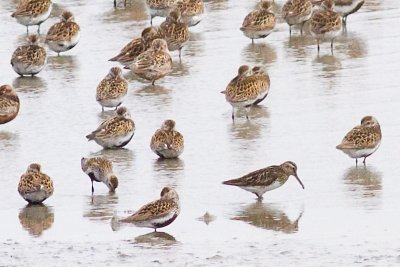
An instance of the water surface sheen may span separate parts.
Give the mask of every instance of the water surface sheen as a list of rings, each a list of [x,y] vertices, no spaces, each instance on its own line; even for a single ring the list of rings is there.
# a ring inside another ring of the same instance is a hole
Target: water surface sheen
[[[129,91],[124,105],[129,108],[137,127],[136,134],[124,150],[103,150],[93,142],[88,143],[84,137],[113,112],[101,113],[101,108],[95,100],[96,86],[114,64],[106,61],[150,23],[143,0],[133,0],[131,5],[114,9],[112,0],[78,1],[55,1],[52,17],[41,26],[45,33],[65,8],[71,10],[82,27],[81,41],[75,48],[60,57],[48,50],[48,66],[35,78],[19,78],[8,63],[13,51],[26,38],[25,29],[9,16],[19,1],[3,0],[0,9],[0,36],[2,43],[0,50],[0,84],[13,84],[21,100],[21,112],[14,121],[0,127],[0,164],[2,185],[0,189],[0,266],[120,265],[151,266],[274,266],[397,266],[400,262],[399,223],[400,184],[396,152],[400,150],[398,109],[400,105],[399,83],[400,37],[398,29],[400,5],[396,0],[368,0],[358,13],[349,16],[347,30],[335,42],[333,56],[328,43],[323,43],[318,55],[315,41],[308,35],[300,36],[297,28],[290,39],[288,26],[279,18],[275,33],[253,44],[238,31],[243,18],[259,1],[210,1],[206,3],[207,15],[198,26],[191,28],[191,40],[183,50],[182,64],[173,51],[174,71],[171,75],[159,81],[155,87],[138,80],[128,71]],[[252,109],[249,122],[241,112],[234,124],[231,120],[231,108],[220,93],[235,74],[240,64],[261,64],[267,68],[271,79],[270,94],[260,107]],[[182,204],[181,214],[174,223],[155,234],[149,229],[128,227],[114,233],[109,225],[114,212],[123,217],[157,196],[165,184],[177,188]],[[234,187],[223,186],[221,182],[273,164],[279,164],[287,160],[297,162],[299,176],[306,186],[304,191],[293,177],[283,187],[265,194],[263,203],[256,202],[254,195]],[[380,149],[367,160],[367,167],[354,168],[355,162],[335,148],[346,132],[359,122],[364,115],[374,115],[381,124],[383,139]],[[41,162],[44,171],[54,179],[55,194],[41,206],[29,207],[17,192],[18,179],[30,162]],[[159,161],[149,148],[150,137],[166,118],[174,118],[185,139],[185,150],[179,160]],[[104,156],[112,160],[121,185],[112,196],[103,184],[95,184],[95,195],[92,200],[90,180],[80,169],[80,159],[84,156]],[[278,11],[283,4],[283,0],[275,1]],[[207,212],[212,215],[212,219],[201,217]],[[157,25],[163,21],[157,17],[153,23]]]

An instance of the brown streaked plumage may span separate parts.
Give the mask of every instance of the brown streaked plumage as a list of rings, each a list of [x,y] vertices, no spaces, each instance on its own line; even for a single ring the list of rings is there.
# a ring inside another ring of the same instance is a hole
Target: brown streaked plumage
[[[176,219],[180,212],[180,206],[179,197],[177,193],[173,188],[169,187],[164,187],[161,192],[161,198],[147,204],[143,206],[137,211],[133,214],[125,219],[119,220],[120,223],[131,223],[139,227],[143,227],[152,228],[156,231],[156,229],[164,227],[172,223]]]
[[[264,38],[268,36],[273,30],[276,24],[276,18],[274,13],[272,9],[273,3],[266,1],[262,1],[258,9],[251,12],[245,17],[240,30],[243,31],[244,35],[252,40],[252,43],[254,43],[254,39]]]
[[[46,42],[51,50],[55,52],[59,55],[60,52],[64,52],[69,50],[76,46],[79,41],[80,37],[80,28],[78,24],[74,21],[74,17],[72,13],[68,11],[63,11],[61,15],[61,21],[51,26],[47,33]]]
[[[129,143],[133,136],[135,131],[135,126],[134,122],[130,117],[130,115],[126,107],[119,107],[116,112],[116,116],[106,120],[94,131],[90,134],[85,137],[90,141],[93,140],[98,144],[106,148],[119,148],[123,147]]]
[[[13,120],[17,115],[19,111],[20,106],[20,102],[17,94],[13,88],[9,85],[4,85],[0,86],[0,124],[4,124]]]
[[[291,34],[291,29],[292,25],[302,24],[301,25],[301,33],[302,35],[304,23],[311,18],[312,12],[312,5],[311,1],[307,0],[288,0],[284,5],[282,9],[282,18],[286,21],[290,28],[290,36]]]
[[[254,77],[256,77],[256,81],[257,85],[260,89],[259,90],[259,95],[253,105],[256,105],[263,101],[267,96],[269,92],[270,84],[270,80],[269,76],[263,67],[259,66],[256,66],[252,68],[252,73],[250,74]]]
[[[146,51],[139,55],[132,63],[128,68],[132,70],[135,74],[144,79],[152,81],[152,85],[154,85],[155,81],[169,74],[172,70],[172,61],[171,57],[169,53],[168,46],[166,41],[162,39],[155,39],[152,43],[151,47]]]
[[[18,186],[18,192],[27,202],[32,203],[40,203],[52,195],[54,190],[53,185],[52,179],[47,175],[41,172],[41,168],[40,164],[33,163],[28,166],[27,170],[21,177]]]
[[[363,0],[334,0],[335,6],[335,11],[342,16],[342,21],[343,25],[346,25],[347,20],[347,16],[356,12],[362,7],[365,1]]]
[[[90,158],[86,158],[82,157],[81,162],[81,167],[83,171],[90,177],[92,185],[92,196],[94,192],[93,181],[102,182],[108,187],[110,192],[114,192],[118,185],[118,179],[113,172],[112,162],[104,158],[100,157]]]
[[[128,83],[124,77],[123,77],[121,68],[117,67],[112,67],[106,77],[101,81],[96,90],[96,99],[102,107],[103,112],[105,107],[115,107],[116,110],[119,105],[121,105],[123,101],[127,94],[128,88]]]
[[[150,145],[152,151],[162,158],[175,158],[179,156],[183,152],[184,148],[184,139],[181,133],[175,130],[175,121],[171,120],[165,120],[162,125],[160,130],[159,128],[152,137]]]
[[[140,54],[144,52],[151,47],[152,40],[159,38],[160,34],[157,28],[153,27],[146,27],[142,32],[141,37],[134,39],[122,48],[118,55],[108,60],[111,61],[117,61],[121,64],[125,66],[129,66]]]
[[[311,33],[317,40],[317,44],[318,52],[320,49],[320,40],[326,39],[330,39],[331,43],[331,50],[333,53],[333,41],[336,36],[340,33],[342,26],[342,21],[340,15],[334,11],[334,4],[333,0],[324,0],[321,5],[321,10],[314,12],[311,18],[310,25],[310,29]]]
[[[39,45],[39,35],[31,35],[27,37],[28,45],[19,46],[14,52],[11,59],[11,64],[15,72],[19,74],[20,76],[29,75],[33,76],[40,72],[43,69],[47,62],[47,56],[46,51],[43,47]]]
[[[189,40],[189,30],[188,25],[181,20],[181,14],[179,10],[175,9],[175,10],[171,11],[169,15],[166,19],[160,26],[160,33],[162,38],[165,39],[168,45],[168,49],[172,51],[179,50],[179,59],[181,59],[181,50],[186,44]]]
[[[380,126],[376,118],[372,116],[366,116],[361,119],[361,124],[355,127],[347,133],[340,144],[335,147],[342,151],[350,157],[352,158],[356,158],[356,166],[358,162],[358,158],[364,158],[363,163],[365,165],[366,158],[372,154],[377,150],[380,145],[382,137]]]
[[[175,8],[179,10],[181,14],[181,18],[182,22],[186,23],[189,27],[197,25],[202,20],[204,13],[205,9],[203,0],[179,0],[174,6]]]
[[[243,64],[238,70],[238,74],[235,78],[231,80],[226,89],[227,90],[220,92],[225,94],[226,101],[230,103],[232,107],[232,121],[235,117],[235,108],[246,108],[246,118],[249,119],[248,115],[250,108],[261,96],[262,83],[259,81],[259,77],[253,75],[249,75],[249,66]]]
[[[48,18],[51,12],[52,8],[52,0],[21,0],[18,5],[15,12],[13,12],[11,16],[16,18],[17,22],[27,27],[27,34],[28,32],[28,27],[32,25],[38,25],[38,34],[40,30],[40,25]]]
[[[304,190],[304,186],[297,174],[297,166],[294,162],[290,161],[286,161],[280,165],[275,165],[271,166],[261,169],[255,171],[236,179],[228,180],[223,182],[223,184],[237,186],[245,190],[253,193],[260,199],[262,199],[263,194],[268,191],[275,189],[283,185],[288,180],[289,176],[293,175],[298,181]]]
[[[163,17],[167,17],[173,8],[177,1],[178,0],[146,0],[146,4],[149,10],[151,18],[151,26],[152,24],[152,19],[157,16]]]

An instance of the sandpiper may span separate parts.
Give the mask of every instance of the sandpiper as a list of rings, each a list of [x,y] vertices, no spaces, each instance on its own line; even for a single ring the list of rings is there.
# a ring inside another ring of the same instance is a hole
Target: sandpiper
[[[169,225],[176,219],[180,212],[180,206],[179,197],[177,193],[173,188],[169,187],[164,187],[161,192],[161,196],[160,199],[154,201],[144,205],[140,209],[130,216],[124,219],[118,220],[119,223],[131,223],[138,227],[142,227],[153,228],[156,232],[156,229],[164,227]]]
[[[27,34],[28,32],[28,27],[34,25],[38,25],[38,34],[39,32],[41,23],[48,19],[52,9],[52,0],[22,0],[18,5],[15,12],[13,12],[11,16],[16,18],[17,22],[27,27]]]
[[[233,79],[230,82],[226,88],[227,89],[221,92],[221,93],[225,94],[226,101],[230,103],[232,107],[232,121],[235,117],[235,108],[246,108],[246,118],[249,119],[248,114],[250,109],[252,105],[257,103],[261,101],[265,93],[262,93],[262,84],[264,84],[259,81],[261,76],[253,75],[249,75],[249,66],[245,65],[241,65],[238,70],[238,75]]]
[[[364,158],[363,163],[365,165],[367,157],[374,153],[380,145],[382,137],[380,126],[376,118],[372,116],[366,116],[361,120],[361,124],[355,127],[347,133],[340,144],[335,147],[342,151],[350,157],[352,158],[356,158],[356,167],[358,163],[358,158]]]
[[[129,67],[124,67],[132,70],[135,74],[142,78],[152,81],[152,85],[154,85],[156,80],[160,79],[168,74],[172,71],[172,61],[171,57],[169,53],[168,46],[166,41],[162,39],[155,39],[152,43],[151,47],[146,51],[139,55],[132,63]]]
[[[276,19],[275,15],[272,10],[273,6],[273,2],[262,1],[258,9],[251,12],[245,17],[240,29],[244,35],[252,40],[252,43],[254,43],[254,39],[258,39],[267,37],[274,29],[276,23]]]
[[[173,6],[181,12],[181,16],[182,22],[186,23],[189,27],[191,27],[197,25],[202,19],[204,15],[205,9],[203,0],[180,0]]]
[[[282,9],[282,16],[285,21],[286,21],[290,28],[290,36],[291,34],[291,29],[292,25],[302,24],[301,25],[301,35],[303,31],[303,27],[306,21],[310,19],[312,14],[312,9],[313,7],[311,1],[307,0],[288,0],[284,5]]]
[[[333,42],[335,37],[339,35],[342,27],[342,21],[340,15],[334,11],[334,4],[333,0],[324,0],[321,4],[321,10],[314,12],[311,18],[310,27],[311,33],[317,40],[317,44],[318,52],[320,49],[320,40],[326,39],[330,39],[331,43],[331,50],[333,53]]]
[[[94,181],[98,182],[102,182],[108,187],[110,192],[114,192],[118,185],[118,179],[113,172],[112,162],[106,159],[101,157],[89,158],[82,157],[81,162],[81,167],[84,172],[90,177],[92,185],[92,196],[94,192],[94,188],[93,183]]]
[[[118,55],[108,60],[111,61],[116,61],[125,66],[129,66],[136,58],[137,56],[146,51],[150,47],[153,40],[159,38],[159,32],[157,28],[153,27],[146,27],[142,32],[140,37],[134,39],[122,48]]]
[[[13,120],[17,115],[19,111],[20,106],[20,102],[17,94],[13,88],[9,85],[4,85],[0,86],[0,124],[4,124]]]
[[[252,105],[256,105],[263,101],[267,96],[269,92],[270,84],[270,80],[269,76],[263,67],[259,66],[252,67],[252,71],[251,75],[256,79],[257,84],[259,88],[259,94],[256,101]]]
[[[160,25],[160,29],[161,37],[167,41],[169,51],[173,51],[178,50],[179,52],[179,59],[181,59],[181,52],[182,48],[186,45],[189,40],[189,30],[188,25],[181,20],[181,15],[180,11],[175,9],[176,10],[171,11],[169,15],[164,22]]]
[[[18,186],[18,191],[21,196],[29,203],[35,204],[42,202],[52,195],[54,190],[53,185],[52,179],[47,175],[41,172],[41,164],[33,163],[28,166],[27,170],[21,177]]]
[[[175,158],[179,156],[183,152],[184,148],[184,139],[181,133],[175,130],[175,120],[165,120],[162,125],[160,130],[159,128],[152,137],[150,145],[152,151],[162,158]]]
[[[80,28],[78,24],[74,21],[74,17],[72,13],[68,11],[64,11],[61,15],[61,21],[52,25],[47,33],[45,42],[46,42],[51,50],[55,52],[59,55],[60,52],[64,52],[69,50],[76,46],[79,41],[80,37]]]
[[[345,25],[347,21],[347,16],[356,12],[362,7],[365,1],[363,0],[336,0],[334,1],[335,5],[335,11],[341,15],[342,17],[342,21],[343,25]]]
[[[130,117],[130,115],[126,107],[119,107],[116,112],[116,116],[106,120],[94,131],[90,134],[85,137],[90,141],[93,140],[97,143],[105,148],[119,148],[123,147],[128,144],[134,135],[135,127],[134,121]]]
[[[255,171],[236,179],[228,180],[223,182],[223,184],[237,186],[256,195],[258,199],[262,199],[263,194],[268,191],[275,189],[282,186],[288,180],[289,176],[293,175],[298,181],[304,190],[304,186],[297,174],[297,167],[295,163],[291,161],[287,161],[279,165],[275,165],[271,166],[261,169]]]
[[[152,19],[157,16],[163,17],[167,17],[170,12],[173,8],[177,1],[178,0],[146,0],[146,4],[149,10],[151,18],[151,26],[152,24]]]
[[[117,107],[121,105],[123,101],[127,94],[128,88],[128,83],[123,76],[121,68],[117,67],[112,67],[107,75],[100,83],[97,88],[96,93],[96,101],[98,101],[102,107],[103,112],[105,107],[109,107],[117,109]]]
[[[39,35],[31,35],[27,37],[28,43],[27,45],[19,46],[14,52],[11,59],[11,64],[15,72],[21,76],[28,75],[34,76],[42,70],[46,64],[47,60],[47,56],[46,51],[43,47],[39,45]]]

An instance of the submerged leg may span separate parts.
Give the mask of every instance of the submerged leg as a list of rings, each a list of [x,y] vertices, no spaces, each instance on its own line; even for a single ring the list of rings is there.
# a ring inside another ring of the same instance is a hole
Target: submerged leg
[[[331,43],[331,51],[333,54],[333,44],[334,38],[332,38]]]
[[[234,113],[234,109],[232,106],[232,113],[231,115],[233,122],[235,117]]]
[[[116,8],[116,0],[114,0],[114,8]]]
[[[289,29],[290,35],[291,37],[291,25],[289,25]]]
[[[365,167],[366,164],[366,158],[368,157],[364,157],[363,163]]]
[[[246,119],[249,120],[249,116],[248,116],[250,111],[250,107],[252,106],[247,107],[245,108],[246,114]]]
[[[319,54],[320,48],[319,39],[317,39],[317,48]]]
[[[92,183],[92,197],[94,193],[94,191],[93,180],[91,181]]]
[[[356,168],[358,165],[358,159],[356,157]]]
[[[181,52],[182,48],[183,47],[179,48],[179,58],[181,64]]]
[[[252,37],[252,44],[254,44],[254,39]]]
[[[152,83],[153,87],[155,84],[155,80],[153,80]]]

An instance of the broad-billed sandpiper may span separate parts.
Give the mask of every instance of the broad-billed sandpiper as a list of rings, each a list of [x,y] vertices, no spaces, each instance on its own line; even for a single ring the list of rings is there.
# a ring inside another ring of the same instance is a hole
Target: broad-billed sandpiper
[[[0,86],[0,124],[4,124],[13,120],[17,115],[19,111],[20,106],[20,102],[17,94],[13,88],[9,85],[4,85]]]
[[[117,109],[118,106],[122,104],[123,101],[127,94],[128,88],[128,83],[123,76],[121,68],[117,67],[112,67],[107,75],[100,83],[97,88],[96,93],[96,101],[98,101],[102,107],[103,112],[105,107],[109,107]]]
[[[140,37],[134,39],[122,48],[118,55],[108,60],[111,61],[116,61],[125,66],[129,66],[136,58],[137,56],[146,51],[150,47],[153,40],[159,38],[159,34],[158,30],[154,27],[146,27],[142,32]]]
[[[80,37],[80,28],[78,24],[74,21],[74,17],[72,13],[68,11],[64,11],[61,15],[61,21],[52,25],[47,33],[46,42],[51,50],[55,52],[59,55],[60,52],[64,52],[69,50],[76,46],[79,41]]]
[[[254,43],[254,39],[258,39],[267,37],[273,30],[276,24],[276,19],[275,15],[272,10],[273,6],[273,2],[262,1],[258,9],[251,12],[245,17],[240,30],[243,31],[244,35],[252,40],[252,43]]]
[[[179,156],[183,152],[184,148],[184,139],[181,133],[175,130],[175,120],[165,120],[162,125],[160,130],[159,128],[152,137],[150,145],[152,151],[162,158],[175,158]]]
[[[361,125],[356,126],[350,131],[346,134],[341,143],[335,147],[342,151],[350,157],[352,158],[356,158],[356,166],[358,162],[357,158],[364,158],[363,163],[365,166],[366,158],[372,154],[377,150],[380,145],[382,137],[380,126],[376,118],[372,116],[365,116],[361,121]]]
[[[52,179],[47,175],[41,172],[41,168],[40,164],[33,163],[28,166],[27,170],[21,177],[18,186],[18,191],[21,196],[29,203],[40,203],[42,202],[52,195],[54,190],[53,185]]]
[[[284,5],[282,9],[282,16],[285,21],[286,21],[290,28],[290,36],[291,34],[291,29],[292,25],[302,24],[301,25],[301,33],[302,35],[304,23],[311,18],[312,12],[313,7],[311,1],[307,0],[288,0]]]
[[[43,47],[39,45],[39,35],[31,35],[27,37],[28,45],[19,46],[14,52],[11,59],[11,64],[15,72],[21,76],[28,75],[34,76],[42,70],[46,64],[47,60],[47,56],[46,51]]]
[[[38,34],[40,30],[40,24],[47,20],[50,15],[52,8],[52,0],[22,0],[18,5],[15,12],[11,16],[16,18],[17,22],[27,27],[27,34],[28,32],[28,27],[34,25],[38,25]]]
[[[126,223],[131,223],[138,227],[142,227],[153,228],[155,232],[156,229],[164,227],[169,225],[176,219],[180,212],[180,206],[179,197],[177,193],[173,188],[169,187],[164,187],[161,192],[161,198],[145,205],[140,208],[140,209],[130,216],[124,219],[118,220],[117,222],[113,222],[113,224]]]
[[[331,40],[331,50],[333,53],[333,44],[334,38],[340,34],[342,26],[342,21],[340,15],[334,11],[334,4],[333,0],[324,0],[321,5],[321,10],[314,12],[311,18],[310,27],[311,33],[317,40],[317,44],[318,52],[320,49],[320,40],[327,39]]]
[[[108,187],[110,192],[114,192],[118,185],[118,178],[114,175],[113,170],[112,162],[104,158],[100,157],[90,158],[86,158],[82,157],[81,162],[81,167],[84,172],[90,177],[92,185],[92,196],[94,192],[94,188],[93,183],[94,181],[98,182],[102,182]]]
[[[181,16],[182,22],[186,23],[189,27],[191,27],[197,25],[202,19],[204,15],[205,9],[203,0],[180,0],[173,6],[181,12]]]
[[[90,134],[85,137],[90,141],[93,140],[97,143],[105,148],[119,148],[123,147],[129,143],[133,136],[135,131],[135,126],[134,122],[131,118],[129,113],[126,107],[119,107],[116,112],[116,116],[106,120],[94,131]]]
[[[169,51],[173,51],[178,50],[179,52],[179,57],[181,60],[181,52],[182,48],[186,45],[189,40],[189,30],[188,25],[181,20],[181,14],[179,10],[173,10],[166,19],[160,26],[161,37],[167,41]]]
[[[162,39],[155,39],[152,43],[151,47],[146,51],[139,55],[132,63],[129,67],[124,67],[132,70],[135,74],[144,79],[152,81],[152,85],[154,85],[156,80],[160,79],[168,74],[172,71],[172,61],[171,57],[169,53],[168,46],[166,41]]]
[[[275,189],[283,185],[288,180],[289,176],[293,175],[298,181],[304,190],[304,186],[297,174],[297,167],[295,163],[291,161],[287,161],[280,165],[275,165],[271,166],[261,169],[255,171],[236,179],[228,180],[223,182],[223,184],[237,186],[256,195],[258,199],[262,199],[263,194],[268,191]]]

